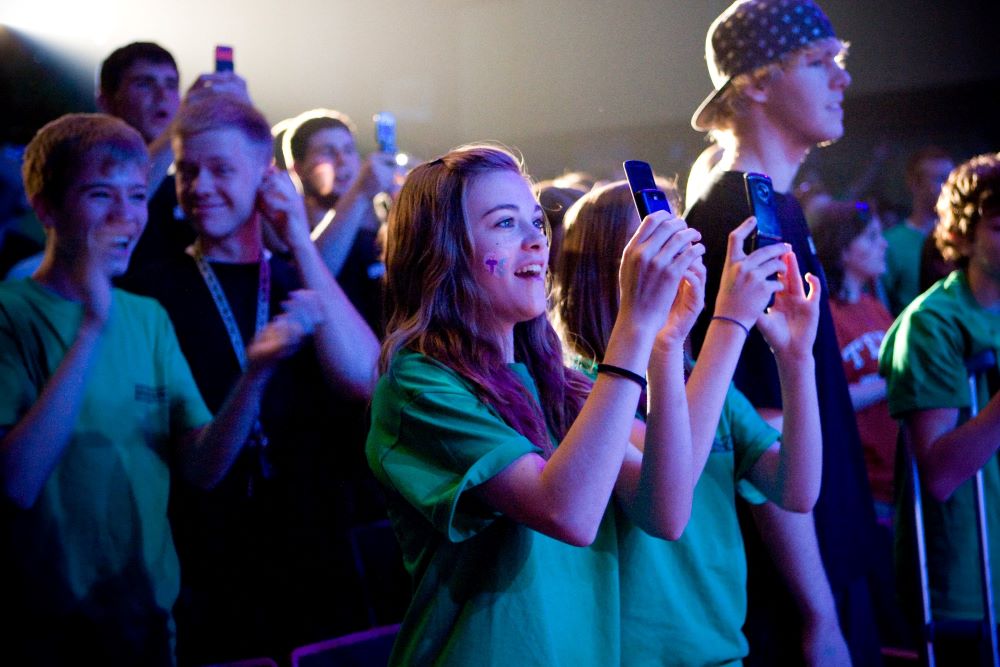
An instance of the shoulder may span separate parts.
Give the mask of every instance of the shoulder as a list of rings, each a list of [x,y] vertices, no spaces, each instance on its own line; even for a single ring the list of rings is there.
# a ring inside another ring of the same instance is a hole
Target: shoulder
[[[388,370],[380,382],[390,386],[398,392],[410,397],[430,392],[436,393],[468,394],[473,393],[470,385],[456,372],[444,364],[428,356],[411,350],[403,349],[398,352],[393,359]]]
[[[958,271],[937,282],[937,283],[917,298],[903,310],[899,317],[900,326],[910,328],[916,325],[929,326],[940,326],[951,330],[953,324],[961,330],[967,317],[976,313],[978,309],[970,301],[971,296],[968,292],[964,279]]]

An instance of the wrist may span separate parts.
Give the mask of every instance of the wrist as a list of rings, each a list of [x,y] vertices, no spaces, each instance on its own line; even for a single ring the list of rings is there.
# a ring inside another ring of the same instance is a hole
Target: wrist
[[[642,369],[646,367],[656,336],[656,332],[634,324],[630,321],[620,317],[612,329],[604,357],[605,362],[635,370],[637,368]]]
[[[785,372],[801,372],[806,370],[814,372],[815,368],[815,360],[811,350],[806,352],[801,352],[783,351],[774,353],[776,364],[780,373]]]
[[[739,331],[741,328],[745,336],[749,336],[750,330],[755,322],[744,322],[741,318],[731,315],[716,313],[710,319],[709,326],[724,327],[729,327]]]

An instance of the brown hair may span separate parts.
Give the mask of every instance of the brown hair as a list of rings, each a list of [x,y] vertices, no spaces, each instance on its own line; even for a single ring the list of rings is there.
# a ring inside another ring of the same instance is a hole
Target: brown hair
[[[43,126],[26,147],[22,169],[25,192],[29,200],[38,198],[52,205],[61,205],[65,194],[83,166],[92,160],[99,160],[102,168],[115,164],[134,163],[146,168],[148,164],[148,152],[143,138],[136,130],[120,119],[106,114],[76,114],[65,115]]]
[[[809,225],[816,248],[816,252],[824,271],[831,295],[839,296],[843,284],[844,274],[842,259],[843,253],[853,241],[865,232],[872,220],[872,215],[868,204],[861,202],[840,202],[834,201],[821,206],[809,215]]]
[[[473,145],[456,148],[437,160],[418,166],[410,173],[389,216],[386,253],[385,311],[389,317],[379,367],[386,372],[394,355],[402,348],[410,348],[446,365],[467,381],[481,400],[496,410],[505,421],[548,454],[553,450],[548,431],[561,441],[582,405],[589,384],[583,376],[563,367],[561,342],[544,314],[514,327],[515,359],[525,364],[538,385],[541,407],[504,362],[501,344],[489,326],[488,300],[475,280],[472,269],[473,245],[463,207],[464,191],[470,181],[482,174],[502,169],[524,175],[520,162],[509,151],[492,145]]]
[[[607,343],[619,309],[618,275],[623,251],[639,222],[630,188],[624,180],[593,189],[572,206],[565,216],[565,234],[561,253],[554,270],[553,298],[556,326],[568,348],[574,353],[587,359],[603,361]]]
[[[273,158],[273,138],[269,124],[258,110],[240,98],[226,94],[206,96],[196,102],[182,105],[175,119],[171,132],[173,138],[182,140],[201,133],[209,131],[234,128],[240,130],[252,145],[258,149],[263,162],[268,165]]]
[[[983,205],[988,201],[995,203],[1000,194],[1000,153],[978,155],[952,170],[943,186],[936,206],[939,220],[934,232],[934,239],[945,260],[956,262],[961,269],[968,266],[968,258],[965,248],[973,237],[976,225],[980,219]]]
[[[177,72],[177,65],[171,53],[156,43],[150,42],[134,42],[116,49],[101,64],[98,81],[99,85],[99,93],[107,97],[111,97],[118,93],[126,70],[138,61],[146,61],[157,65],[162,64],[170,65]]]

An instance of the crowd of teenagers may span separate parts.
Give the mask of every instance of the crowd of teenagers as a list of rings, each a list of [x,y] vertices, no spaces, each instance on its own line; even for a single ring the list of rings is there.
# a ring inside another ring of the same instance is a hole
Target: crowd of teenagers
[[[991,381],[970,398],[964,360],[1000,346],[1000,153],[956,163],[936,146],[914,153],[905,173],[914,206],[909,217],[883,229],[877,206],[795,186],[807,153],[842,136],[846,46],[813,0],[737,0],[710,25],[705,49],[713,91],[693,114],[692,125],[713,141],[691,169],[684,206],[672,182],[659,181],[672,206],[640,219],[627,181],[587,182],[583,175],[534,184],[515,151],[495,144],[467,144],[405,171],[390,152],[359,155],[350,118],[321,108],[272,126],[253,105],[243,79],[230,71],[202,75],[182,96],[175,59],[156,43],[136,42],[113,51],[100,66],[96,114],[70,113],[42,127],[23,152],[23,189],[31,210],[4,228],[0,291],[0,594],[4,661],[19,665],[208,665],[266,656],[283,664],[298,646],[398,622],[392,665],[818,665],[882,665],[884,649],[916,645],[912,576],[896,576],[893,561],[910,562],[909,531],[895,526],[906,499],[896,470],[900,437],[915,458],[924,488],[931,599],[935,618],[965,623],[982,617],[971,477],[984,470],[993,562],[1000,562],[1000,399],[990,399]],[[744,176],[769,175],[781,243],[757,247]],[[975,632],[940,636],[938,664],[975,665],[980,645]]]

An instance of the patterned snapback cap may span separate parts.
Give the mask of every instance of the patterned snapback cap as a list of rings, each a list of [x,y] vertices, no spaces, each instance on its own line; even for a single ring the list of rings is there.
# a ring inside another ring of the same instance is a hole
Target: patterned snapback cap
[[[691,122],[694,129],[701,131],[709,129],[714,103],[734,77],[779,60],[783,55],[797,50],[815,41],[836,36],[831,23],[822,10],[811,0],[737,0],[715,19],[709,29],[706,41],[706,58],[714,89],[695,111]]]

